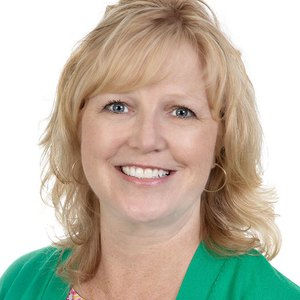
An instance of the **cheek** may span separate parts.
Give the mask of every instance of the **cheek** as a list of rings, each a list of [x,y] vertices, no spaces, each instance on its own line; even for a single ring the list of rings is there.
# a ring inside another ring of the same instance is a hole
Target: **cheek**
[[[207,165],[210,169],[214,162],[216,141],[217,137],[218,129],[218,124],[214,122],[208,126],[196,128],[194,130],[182,132],[182,134],[174,136],[173,140],[178,146],[173,148],[177,149],[178,157],[180,157],[190,164],[192,163],[196,166],[202,165],[206,169]],[[180,144],[177,142],[180,141]]]
[[[93,124],[93,123],[83,118],[81,128],[81,153],[84,159],[90,156],[93,152],[97,150],[97,142],[98,138],[96,132],[96,128]]]
[[[106,134],[104,130],[101,130],[102,126],[96,122],[98,120],[94,120],[88,116],[84,116],[82,120],[81,131],[81,151],[82,163],[84,171],[88,180],[92,177],[95,177],[99,164],[96,169],[96,161],[100,159],[100,160],[105,158],[105,154],[107,152],[104,148],[108,146],[104,139]]]
[[[92,120],[94,119],[83,119],[82,123],[81,134],[81,156],[84,173],[89,184],[95,193],[99,198],[103,191],[103,185],[108,187],[110,186],[109,177],[107,174],[107,167],[110,163],[110,159],[115,152],[116,146],[116,140],[112,138],[114,136],[111,131],[109,127],[104,126],[103,122],[101,122],[97,119]]]
[[[121,146],[124,141],[124,135],[119,132],[111,125],[102,120],[90,118],[82,119],[81,136],[81,151],[83,166],[90,169],[96,169],[100,170],[116,153]],[[116,136],[116,131],[118,133]]]
[[[106,152],[109,152],[105,149],[110,145],[107,141],[107,133],[106,133],[98,126],[89,123],[85,124],[83,123],[82,127],[81,136],[81,151],[83,162],[87,162],[92,161],[96,158],[104,157]]]

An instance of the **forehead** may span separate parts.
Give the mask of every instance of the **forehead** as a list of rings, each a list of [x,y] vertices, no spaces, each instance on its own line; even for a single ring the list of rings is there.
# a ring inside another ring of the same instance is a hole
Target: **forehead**
[[[159,75],[154,81],[147,82],[143,85],[135,86],[123,91],[117,90],[119,89],[109,91],[101,94],[119,95],[141,99],[141,98],[150,99],[162,99],[166,97],[174,99],[197,99],[198,102],[200,99],[206,101],[206,93],[202,66],[197,53],[188,43],[179,44],[179,47],[172,49],[160,70]]]
[[[194,98],[203,98],[205,94],[204,72],[197,53],[188,43],[181,43],[178,48],[173,49],[161,69],[159,81],[152,82],[133,90],[141,92],[147,92],[155,94],[162,94],[159,96],[167,95],[175,97],[186,96],[190,96]]]
[[[174,85],[179,84],[179,82],[188,84],[192,78],[201,82],[204,72],[198,54],[191,44],[185,41],[177,41],[171,40],[169,41],[164,41],[164,45],[160,44],[155,50],[149,52],[143,48],[137,50],[130,56],[112,59],[110,65],[105,67],[101,66],[99,77],[95,73],[95,77],[98,77],[100,83],[94,92],[90,96],[92,97],[98,94],[115,92],[120,93],[128,92],[139,89],[143,87],[159,83],[163,81],[165,85]]]
[[[175,83],[179,82],[183,82],[188,85],[192,81],[198,81],[200,85],[204,78],[204,71],[201,62],[197,53],[190,44],[186,43],[181,43],[178,48],[171,51],[169,56],[165,63],[162,67],[161,73],[165,75],[163,78],[166,82]]]

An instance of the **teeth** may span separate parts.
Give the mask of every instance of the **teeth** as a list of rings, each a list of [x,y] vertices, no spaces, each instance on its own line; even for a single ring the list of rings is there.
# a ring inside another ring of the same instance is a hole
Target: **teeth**
[[[163,177],[168,176],[170,172],[165,170],[159,169],[149,169],[151,168],[144,169],[136,167],[132,167],[124,166],[126,167],[121,167],[122,172],[129,176],[140,178],[159,178]]]

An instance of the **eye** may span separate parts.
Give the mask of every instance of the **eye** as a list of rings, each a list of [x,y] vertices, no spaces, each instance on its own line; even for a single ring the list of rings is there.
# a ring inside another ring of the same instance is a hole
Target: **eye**
[[[119,114],[126,113],[128,112],[128,108],[126,104],[120,101],[115,101],[115,100],[109,103],[104,106],[104,109],[113,113]]]
[[[184,107],[180,106],[182,107],[174,107],[176,108],[172,111],[172,115],[177,117],[180,118],[184,119],[187,118],[192,118],[196,116],[194,112],[188,108]]]

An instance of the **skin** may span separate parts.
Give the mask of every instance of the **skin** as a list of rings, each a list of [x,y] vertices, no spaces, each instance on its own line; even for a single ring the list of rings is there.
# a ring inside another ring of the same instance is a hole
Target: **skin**
[[[161,81],[124,94],[101,94],[88,100],[82,114],[81,127],[81,143],[82,163],[86,177],[91,187],[100,200],[101,212],[101,261],[96,276],[90,281],[76,288],[84,298],[92,299],[134,299],[175,299],[188,265],[200,241],[200,199],[211,169],[214,165],[214,153],[218,131],[218,123],[212,118],[205,91],[202,68],[196,53],[189,44],[184,43],[171,54],[164,71],[168,75]],[[170,175],[162,178],[142,179],[126,175],[121,171],[120,166],[136,166],[146,168],[155,168],[170,171]],[[111,103],[116,100],[121,103]]]

